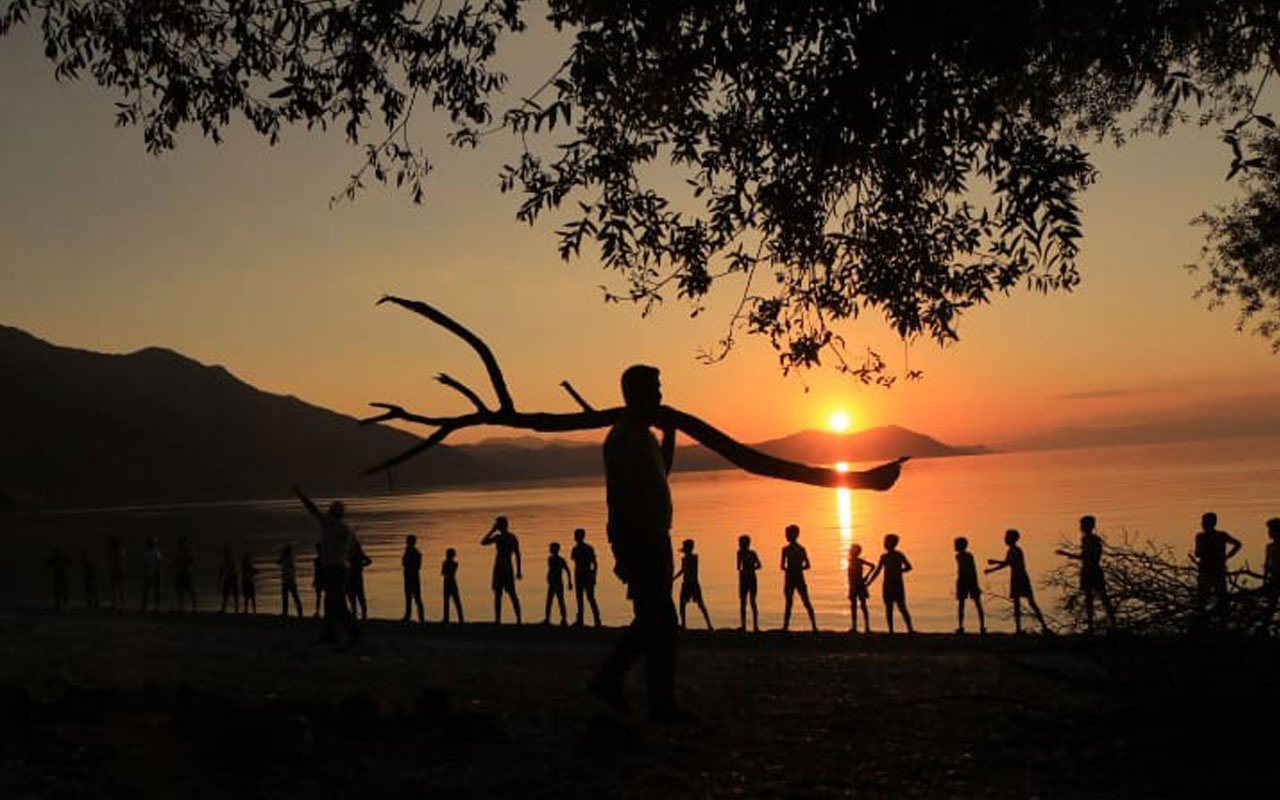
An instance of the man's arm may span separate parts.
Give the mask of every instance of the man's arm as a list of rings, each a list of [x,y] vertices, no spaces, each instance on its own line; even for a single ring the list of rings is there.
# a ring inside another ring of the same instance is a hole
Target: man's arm
[[[322,513],[312,500],[304,493],[300,486],[294,485],[291,489],[299,499],[307,511],[313,516],[317,518],[322,518]]]
[[[910,572],[913,568],[910,562],[904,554],[902,555],[903,569],[902,568],[903,573]]]
[[[1055,553],[1063,557],[1073,560],[1082,560],[1082,554],[1078,554],[1064,549],[1057,549]]]
[[[516,564],[516,575],[517,579],[522,579],[522,558],[518,540],[513,536],[513,547]]]

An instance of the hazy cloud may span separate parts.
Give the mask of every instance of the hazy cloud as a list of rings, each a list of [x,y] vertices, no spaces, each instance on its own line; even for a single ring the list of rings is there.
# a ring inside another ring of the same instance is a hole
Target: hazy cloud
[[[1056,395],[1054,399],[1079,400],[1097,399],[1132,395],[1140,393],[1139,390],[1129,389],[1108,389],[1102,390],[1067,393]]]

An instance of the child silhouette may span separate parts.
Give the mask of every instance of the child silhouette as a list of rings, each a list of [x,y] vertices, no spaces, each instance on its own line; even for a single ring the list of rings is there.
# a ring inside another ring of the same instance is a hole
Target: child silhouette
[[[1035,600],[1032,586],[1025,563],[1025,556],[1017,543],[1020,539],[1020,533],[1015,529],[1008,529],[1004,537],[1008,548],[1005,560],[988,559],[989,568],[984,571],[988,574],[1005,568],[1010,569],[1010,595],[1014,608],[1015,633],[1022,634],[1021,615],[1021,601],[1025,599],[1040,623],[1043,632],[1047,634],[1049,630],[1042,614]]]
[[[564,594],[565,588],[564,579],[567,575],[569,579],[569,588],[573,588],[572,577],[567,561],[560,555],[560,544],[556,542],[551,542],[549,548],[547,581],[548,587],[543,624],[550,624],[550,617],[553,599],[557,602],[560,614],[560,622],[562,626],[567,625],[567,615]]]
[[[874,572],[875,565],[861,557],[862,549],[860,544],[855,543],[850,545],[847,570],[849,596],[852,622],[851,633],[858,633],[858,608],[861,608],[865,632],[871,633],[867,603],[869,595],[869,586],[868,575]]]
[[[708,629],[713,629],[702,595],[699,579],[698,556],[693,553],[694,543],[693,539],[685,539],[682,544],[682,554],[681,567],[673,576],[673,581],[677,578],[683,578],[680,593],[680,620],[681,628],[686,628],[686,606],[690,601],[695,602],[702,613]]]
[[[900,539],[897,534],[891,533],[884,536],[884,545],[885,551],[881,556],[868,582],[874,581],[876,577],[883,575],[882,590],[886,613],[888,633],[894,633],[894,610],[895,606],[899,609],[906,625],[908,633],[914,633],[911,617],[906,605],[904,575],[912,570],[912,566],[904,554],[897,550]]]
[[[752,630],[759,632],[757,603],[758,587],[757,573],[762,565],[757,553],[750,548],[750,535],[741,535],[738,540],[739,546],[736,557],[736,567],[738,574],[738,583],[740,607],[741,630],[746,631],[746,609],[749,600],[752,614]]]
[[[975,560],[972,554],[968,552],[968,541],[966,537],[955,537],[954,548],[956,553],[957,573],[956,592],[958,625],[956,634],[965,634],[965,600],[972,600],[977,611],[981,635],[986,633],[985,618]]]
[[[784,573],[784,594],[785,600],[783,630],[788,631],[794,595],[798,592],[810,619],[812,630],[817,631],[815,613],[808,594],[804,572],[809,569],[810,563],[805,550],[798,542],[800,531],[799,526],[792,524],[785,529],[785,537],[788,544],[782,549],[781,568]]]

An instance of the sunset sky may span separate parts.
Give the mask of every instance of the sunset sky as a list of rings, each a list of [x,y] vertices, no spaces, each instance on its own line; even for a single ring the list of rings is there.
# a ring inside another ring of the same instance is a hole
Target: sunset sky
[[[724,363],[705,367],[694,356],[721,338],[739,285],[725,284],[697,320],[675,300],[646,320],[631,307],[605,306],[599,286],[611,279],[590,257],[566,264],[557,258],[551,223],[529,228],[514,221],[517,198],[498,194],[496,172],[512,149],[499,140],[474,153],[430,145],[435,166],[425,207],[414,207],[406,196],[374,187],[352,204],[328,205],[360,157],[336,135],[289,130],[276,148],[238,128],[220,148],[193,136],[159,160],[145,154],[139,129],[113,129],[113,97],[86,83],[57,84],[30,30],[0,41],[0,94],[7,103],[0,130],[0,320],[58,344],[119,353],[157,344],[227,368],[253,385],[359,416],[372,399],[439,411],[462,408],[453,394],[430,381],[445,370],[483,388],[480,365],[464,345],[404,312],[372,305],[384,292],[428,300],[487,338],[504,366],[518,405],[531,411],[573,408],[556,384],[568,378],[594,403],[615,402],[617,373],[630,362],[661,366],[668,400],[749,441],[826,425],[833,412],[847,411],[853,429],[895,422],[958,443],[998,443],[1053,426],[1150,420],[1189,407],[1280,391],[1280,361],[1259,338],[1236,333],[1234,308],[1209,313],[1192,295],[1200,280],[1182,267],[1198,257],[1203,232],[1187,224],[1197,213],[1231,197],[1224,177],[1230,155],[1211,127],[1123,148],[1091,144],[1102,177],[1084,198],[1083,285],[1071,295],[1014,294],[963,318],[960,343],[942,350],[924,340],[906,348],[873,325],[846,329],[847,338],[869,337],[895,368],[924,369],[925,380],[888,389],[866,388],[827,369],[784,378],[767,341],[746,338]],[[557,51],[551,37],[535,32],[510,53],[513,97],[542,82]]]

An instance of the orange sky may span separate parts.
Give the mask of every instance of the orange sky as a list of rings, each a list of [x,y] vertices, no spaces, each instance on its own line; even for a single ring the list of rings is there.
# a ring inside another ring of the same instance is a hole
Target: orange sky
[[[510,152],[500,144],[472,154],[435,146],[428,204],[414,208],[404,196],[373,188],[353,205],[327,206],[359,158],[336,138],[291,131],[275,149],[240,130],[220,149],[191,136],[176,152],[155,160],[144,153],[140,131],[112,129],[113,98],[85,84],[57,84],[31,36],[0,39],[0,89],[10,110],[0,122],[0,320],[60,344],[115,352],[159,344],[226,368],[259,387],[360,415],[369,400],[391,400],[422,409],[462,409],[455,397],[429,379],[443,369],[482,387],[480,366],[463,345],[403,312],[372,306],[383,292],[429,300],[488,338],[503,364],[518,404],[528,409],[571,409],[557,383],[567,377],[594,403],[613,402],[619,369],[638,360],[662,367],[668,400],[749,441],[825,425],[832,410],[848,410],[855,428],[896,422],[954,442],[997,443],[1045,427],[1157,416],[1182,405],[1280,390],[1280,362],[1261,339],[1235,333],[1233,310],[1208,312],[1191,296],[1198,282],[1181,267],[1197,258],[1202,235],[1187,224],[1196,213],[1230,196],[1224,177],[1229,156],[1212,129],[1141,142],[1118,152],[1103,144],[1094,148],[1102,179],[1084,198],[1083,285],[1072,295],[1039,296],[1022,291],[962,319],[960,343],[943,350],[921,341],[906,356],[927,378],[889,390],[864,388],[828,370],[784,379],[767,342],[745,338],[726,363],[702,366],[694,356],[722,336],[736,287],[728,286],[696,320],[676,302],[644,320],[632,308],[603,305],[599,286],[609,278],[590,258],[565,264],[557,258],[550,224],[529,228],[514,222],[516,200],[497,193],[497,168]],[[514,91],[541,83],[552,48],[534,35],[511,55]],[[904,345],[861,322],[846,338],[869,337],[898,368],[904,365]]]

